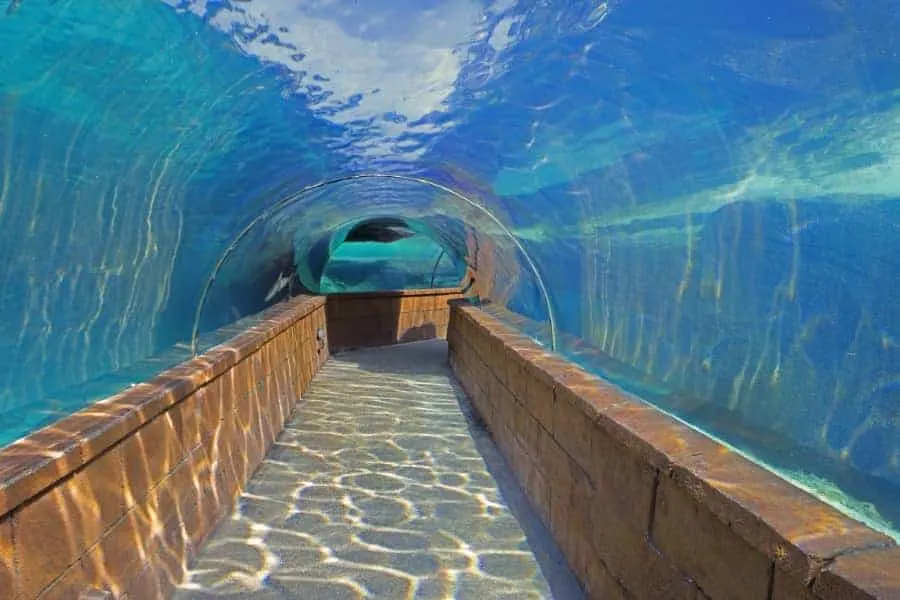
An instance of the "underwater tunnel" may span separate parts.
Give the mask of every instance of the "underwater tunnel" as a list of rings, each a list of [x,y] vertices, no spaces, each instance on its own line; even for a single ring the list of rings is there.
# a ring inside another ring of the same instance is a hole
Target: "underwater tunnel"
[[[0,25],[0,441],[2,446],[216,344],[216,331],[301,291],[314,293],[464,286],[467,293],[524,318],[518,325],[538,342],[740,451],[837,506],[896,536],[900,526],[900,15],[895,0],[764,0],[753,3],[530,0],[308,0],[146,0],[9,0]]]

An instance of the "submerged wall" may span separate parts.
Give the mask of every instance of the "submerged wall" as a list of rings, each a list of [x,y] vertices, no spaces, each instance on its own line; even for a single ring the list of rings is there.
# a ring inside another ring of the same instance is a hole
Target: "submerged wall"
[[[549,318],[523,255],[510,245],[510,233],[523,244],[547,285],[560,329],[580,337],[679,401],[698,422],[740,424],[749,445],[761,448],[773,437],[789,438],[845,466],[851,474],[900,485],[900,303],[895,292],[900,158],[900,19],[895,0],[763,0],[725,5],[717,0],[574,2],[570,0],[481,0],[334,2],[163,0],[24,0],[0,17],[0,354],[0,427],[73,406],[71,390],[187,340],[201,289],[213,264],[243,226],[265,208],[315,182],[365,172],[413,175],[452,187],[486,210],[419,186],[347,185],[296,204],[295,219],[268,221],[218,279],[206,319],[212,329],[258,308],[293,240],[309,240],[374,211],[430,220],[478,262],[486,295],[540,321]],[[483,252],[492,238],[499,251]]]
[[[0,600],[28,600],[39,597],[69,599],[89,590],[152,600],[169,596],[206,536],[234,509],[237,498],[329,353],[325,338],[316,334],[325,328],[325,298],[300,297],[266,312],[263,322],[207,353],[58,422],[0,451]]]
[[[261,314],[257,324],[209,351],[128,390],[90,406],[0,450],[0,600],[71,599],[86,591],[153,600],[170,595],[206,537],[233,510],[240,494],[330,352],[360,346],[384,345],[445,336],[449,315],[448,300],[463,298],[459,288],[320,297],[301,296],[280,304]]]
[[[891,598],[900,595],[900,548],[891,539],[855,521],[662,412],[551,353],[483,311],[464,303],[453,303],[448,333],[451,365],[541,517],[550,529],[591,599],[641,598],[737,600]]]
[[[408,290],[390,292],[329,295],[326,308],[328,327],[328,344],[331,352],[437,338],[445,338],[449,319],[449,301],[462,298],[464,294],[457,288]]]

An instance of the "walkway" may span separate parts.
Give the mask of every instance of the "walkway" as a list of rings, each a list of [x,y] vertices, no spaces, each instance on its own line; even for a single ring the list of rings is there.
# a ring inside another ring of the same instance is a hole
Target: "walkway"
[[[528,505],[487,433],[473,421],[468,403],[453,380],[447,362],[447,345],[441,340],[339,354],[328,361],[245,492],[238,511],[208,541],[176,598],[235,598],[331,600],[350,598],[456,598],[473,600],[551,598],[582,598],[577,586],[547,532]]]

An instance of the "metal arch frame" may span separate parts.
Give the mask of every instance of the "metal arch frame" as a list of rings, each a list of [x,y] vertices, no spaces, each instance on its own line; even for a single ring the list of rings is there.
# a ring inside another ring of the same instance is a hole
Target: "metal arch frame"
[[[446,250],[442,248],[441,252],[438,257],[433,266],[430,283],[431,287],[433,288],[437,270],[441,260],[442,260],[446,253]]]
[[[304,187],[298,191],[285,197],[263,210],[241,230],[227,247],[214,266],[204,285],[195,313],[191,337],[191,352],[195,357],[198,353],[200,319],[212,286],[225,263],[235,250],[238,245],[253,229],[257,224],[291,204],[304,195],[325,187],[349,181],[369,179],[389,179],[422,184],[446,193],[476,209],[487,217],[506,234],[521,253],[533,275],[544,299],[548,316],[552,349],[557,350],[557,334],[554,314],[549,294],[540,272],[521,242],[498,218],[485,207],[464,195],[442,184],[420,177],[396,174],[378,173],[359,173],[326,180]]]

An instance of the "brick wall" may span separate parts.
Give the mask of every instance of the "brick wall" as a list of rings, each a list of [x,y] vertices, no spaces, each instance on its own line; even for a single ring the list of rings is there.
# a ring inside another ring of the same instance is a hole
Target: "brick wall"
[[[412,290],[357,294],[336,294],[328,296],[327,302],[328,344],[332,352],[355,348],[387,345],[403,342],[445,337],[449,318],[449,301],[463,297],[458,288],[442,289]]]
[[[452,303],[448,333],[451,365],[530,499],[551,530],[590,598],[781,600],[900,598],[900,550],[891,539],[857,522],[686,425],[557,356],[478,309],[460,301]]]
[[[0,600],[73,599],[92,589],[133,599],[165,597],[182,578],[187,564],[204,539],[234,506],[235,500],[290,415],[297,400],[327,356],[327,349],[317,338],[317,330],[325,327],[325,303],[323,298],[301,297],[268,310],[262,323],[209,352],[111,398],[68,417],[0,451]]]

